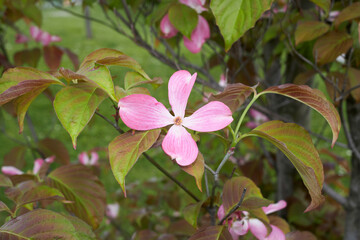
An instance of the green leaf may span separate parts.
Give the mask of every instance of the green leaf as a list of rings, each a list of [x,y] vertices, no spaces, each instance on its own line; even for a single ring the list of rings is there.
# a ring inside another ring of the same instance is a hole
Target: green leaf
[[[198,21],[198,16],[197,12],[193,9],[183,4],[178,3],[180,4],[175,4],[171,6],[168,13],[169,15],[169,19],[173,26],[189,39],[191,39],[191,35],[193,31],[197,25]]]
[[[94,87],[90,87],[82,85],[82,87],[68,87],[64,88],[57,93],[55,97],[54,104],[54,108],[57,115],[64,128],[67,130],[71,137],[74,148],[76,149],[76,139],[80,133],[88,123],[94,114],[96,109],[100,104],[106,97],[106,96],[102,90],[97,89]]]
[[[34,202],[45,200],[53,200],[60,201],[65,199],[63,194],[58,190],[45,185],[39,185],[29,189],[19,197],[16,200],[16,205],[17,203],[16,209],[18,209],[24,205]]]
[[[0,174],[0,187],[12,187],[13,185],[10,179],[6,176],[2,174]]]
[[[82,66],[76,74],[81,74],[79,75],[84,76],[83,80],[93,83],[95,87],[96,86],[100,88],[105,92],[115,101],[117,101],[115,94],[115,90],[113,82],[112,77],[109,70],[106,66],[101,65],[97,65],[93,62],[89,62]]]
[[[333,62],[340,55],[347,52],[351,48],[353,44],[353,40],[351,36],[344,32],[331,31],[318,39],[315,44],[313,48],[313,53],[315,60],[317,64],[322,65]]]
[[[80,69],[88,62],[95,62],[99,64],[112,66],[113,65],[125,67],[132,69],[136,71],[145,77],[145,78],[150,80],[149,76],[146,74],[139,64],[132,58],[126,55],[120,51],[113,49],[106,48],[102,48],[95,51],[90,54],[86,57],[85,58],[80,67]]]
[[[1,201],[0,202],[0,212],[5,211],[11,214],[12,214],[12,212],[8,207],[6,204]]]
[[[326,120],[330,126],[332,130],[333,135],[332,144],[333,147],[338,137],[340,131],[341,125],[340,117],[336,109],[332,103],[328,101],[324,94],[319,90],[310,88],[309,86],[303,85],[285,84],[282,85],[271,87],[260,93],[260,94],[269,93],[273,93],[278,94],[289,97],[302,103],[307,105],[315,110],[321,114]]]
[[[146,84],[147,83],[159,85],[162,83],[162,79],[160,78],[154,78],[153,80],[149,80],[145,78],[140,74],[136,72],[127,72],[125,76],[124,84],[125,90],[129,90],[131,88],[138,86],[142,84]]]
[[[65,205],[66,209],[89,224],[95,229],[99,226],[104,216],[106,200],[106,193],[104,187],[96,176],[92,172],[91,170],[84,166],[80,165],[65,165],[53,171],[48,175],[47,182],[49,186],[56,188],[62,192],[66,199],[75,203]]]
[[[231,235],[227,229],[227,226],[223,226],[210,226],[199,229],[196,233],[189,238],[189,240],[231,240],[233,239]]]
[[[80,240],[93,240],[97,239],[96,236],[89,225],[85,222],[78,218],[73,216],[62,214],[65,218],[71,222],[74,227],[76,231],[75,236]]]
[[[209,101],[218,101],[222,102],[230,108],[233,113],[238,109],[255,90],[255,87],[246,86],[246,85],[239,83],[235,83],[237,84],[229,84],[222,93],[214,95],[211,95]]]
[[[197,221],[201,208],[203,204],[203,201],[199,201],[201,202],[194,203],[187,206],[183,209],[183,213],[185,220],[195,228],[197,228]]]
[[[303,21],[305,22],[300,22],[297,27],[295,33],[295,44],[297,45],[303,42],[308,41],[315,39],[324,34],[330,29],[329,25],[323,22],[315,21]]]
[[[191,164],[187,166],[180,166],[182,169],[184,171],[191,175],[195,178],[196,184],[199,190],[202,191],[202,188],[201,183],[204,172],[204,160],[203,156],[199,151],[199,153],[195,161]]]
[[[243,136],[243,137],[252,136],[257,136],[265,139],[272,143],[284,153],[293,164],[299,173],[310,194],[312,200],[306,211],[314,209],[324,202],[324,198],[321,193],[321,191],[324,179],[323,167],[318,153],[312,142],[311,138],[307,131],[299,125],[292,123],[286,123],[279,121],[269,121],[259,126]]]
[[[262,195],[260,190],[251,179],[244,177],[236,177],[227,181],[224,186],[223,191],[222,199],[224,208],[226,214],[238,204],[240,200],[245,187],[246,189],[244,198],[239,210],[244,210],[248,211],[252,209],[260,208],[268,205],[272,203],[272,201],[265,199]]]
[[[336,28],[342,23],[346,21],[351,20],[358,18],[360,18],[360,2],[356,2],[348,6],[341,11],[335,20],[335,26]]]
[[[326,16],[328,15],[330,8],[331,4],[331,0],[309,0],[311,1],[317,5],[325,11]]]
[[[76,237],[76,232],[74,227],[70,221],[62,215],[49,210],[43,209],[37,209],[24,214],[13,219],[9,221],[0,227],[0,239],[28,240],[33,239],[70,239],[81,240]]]
[[[228,51],[231,47],[233,43],[237,41],[240,37],[244,35],[246,31],[253,27],[258,19],[259,19],[266,10],[270,9],[273,0],[243,0],[239,1],[229,0],[211,0],[210,7],[215,17],[216,22],[225,41],[225,50]]]
[[[116,179],[120,185],[126,197],[125,181],[125,177],[130,170],[136,162],[139,157],[142,153],[146,151],[154,144],[158,137],[161,131],[160,129],[156,129],[149,131],[137,131],[134,133],[131,131],[124,133],[117,137],[110,143],[108,148],[109,152],[109,157],[112,171]]]

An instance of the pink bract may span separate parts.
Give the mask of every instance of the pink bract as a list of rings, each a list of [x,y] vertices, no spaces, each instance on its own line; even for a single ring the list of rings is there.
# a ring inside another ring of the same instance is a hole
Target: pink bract
[[[16,38],[15,42],[19,44],[28,42],[29,41],[28,37],[22,34],[16,34]]]
[[[91,152],[91,157],[88,156],[87,152],[83,152],[78,155],[79,162],[84,165],[93,166],[98,164],[99,155],[95,152],[93,152],[95,151]]]
[[[185,111],[188,99],[196,78],[197,74],[192,75],[187,71],[181,70],[174,73],[169,80],[168,91],[169,101],[175,117],[168,111],[163,104],[159,102],[154,98],[150,96],[142,94],[133,94],[120,99],[119,104],[119,113],[122,120],[128,127],[137,130],[149,130],[164,127],[168,125],[172,125],[165,137],[162,143],[163,150],[167,154],[181,166],[186,166],[191,164],[196,160],[198,153],[198,148],[190,133],[184,127],[197,131],[207,132],[220,130],[230,124],[233,120],[231,110],[223,103],[216,101],[210,102],[199,109],[192,115],[188,117],[185,116]]]
[[[263,222],[258,219],[249,217],[249,213],[245,211],[237,211],[232,214],[227,222],[229,228],[229,232],[230,232],[234,240],[238,240],[239,236],[245,235],[249,231],[259,240],[285,240],[285,234],[276,226],[270,224],[272,230],[269,235],[266,227]],[[282,209],[286,207],[287,203],[283,200],[281,200],[275,204],[271,204],[268,206],[262,208],[266,215]],[[225,216],[225,211],[223,205],[221,205],[218,210],[218,218],[221,219]]]
[[[30,29],[30,34],[35,41],[37,42],[41,42],[42,45],[45,46],[49,45],[52,42],[57,42],[61,41],[61,38],[59,36],[51,35],[50,33],[43,31],[39,28],[35,26],[31,26]]]
[[[38,174],[40,170],[42,165],[44,164],[44,160],[39,158],[40,159],[37,159],[34,161],[33,174]]]
[[[15,175],[19,175],[23,174],[23,172],[17,168],[12,166],[2,166],[1,170],[3,174],[5,174],[11,176]]]
[[[188,6],[192,8],[199,14],[204,11],[206,11],[208,10],[204,7],[202,6],[204,5],[206,1],[204,0],[179,0],[179,2]]]
[[[163,34],[163,37],[166,38],[170,38],[175,36],[178,32],[178,31],[171,23],[168,14],[166,14],[163,18],[160,23],[160,29]]]
[[[208,24],[205,18],[200,15],[198,17],[198,24],[194,30],[191,35],[191,39],[186,38],[188,37],[183,36],[184,44],[187,49],[194,54],[200,52],[202,46],[209,37],[210,39],[210,29]]]
[[[107,204],[106,209],[106,216],[110,218],[110,219],[114,219],[117,218],[119,211],[120,207],[118,203],[114,203],[112,204]]]

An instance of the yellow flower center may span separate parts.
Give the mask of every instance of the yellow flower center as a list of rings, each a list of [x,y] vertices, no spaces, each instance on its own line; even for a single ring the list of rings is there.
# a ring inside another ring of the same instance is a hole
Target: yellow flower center
[[[174,120],[174,124],[177,125],[181,125],[182,121],[181,117],[176,117]]]

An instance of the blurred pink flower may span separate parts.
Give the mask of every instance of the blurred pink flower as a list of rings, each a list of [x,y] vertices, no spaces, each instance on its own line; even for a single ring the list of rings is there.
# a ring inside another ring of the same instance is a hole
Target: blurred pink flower
[[[227,80],[225,74],[221,74],[220,78],[219,83],[220,86],[225,88],[227,85]]]
[[[185,111],[188,99],[196,79],[197,73],[192,75],[187,71],[181,70],[174,73],[169,80],[168,89],[168,93],[169,101],[175,116],[171,115],[164,105],[151,96],[140,94],[133,94],[120,99],[119,104],[119,111],[121,119],[129,128],[142,131],[160,128],[164,127],[168,125],[172,125],[162,142],[162,147],[165,153],[175,160],[179,165],[184,166],[190,165],[196,160],[198,153],[198,148],[190,133],[184,127],[188,128],[195,131],[204,132],[208,132],[220,130],[230,124],[233,120],[231,111],[224,103],[217,101],[213,101],[205,105],[196,111],[189,117],[185,117]]]
[[[15,175],[19,175],[23,174],[23,172],[17,168],[13,166],[2,166],[1,170],[3,174],[11,176]]]
[[[205,5],[206,0],[179,0],[179,2],[188,6],[192,8],[199,14],[204,11],[208,11],[207,10],[203,5]]]
[[[18,34],[20,33],[16,34],[16,38],[15,42],[19,44],[23,43],[27,43],[29,40],[27,36],[22,34]]]
[[[175,36],[178,32],[178,31],[171,23],[168,14],[166,14],[163,18],[160,23],[160,30],[162,31],[164,39],[165,38],[170,38]]]
[[[78,155],[79,162],[84,165],[91,166],[97,165],[98,164],[98,160],[99,158],[98,153],[94,152],[91,152],[91,157],[88,156],[87,152],[83,152]]]
[[[227,221],[229,229],[229,231],[232,236],[233,240],[238,240],[240,236],[245,235],[249,231],[259,240],[285,240],[285,234],[276,226],[269,224],[272,229],[271,233],[268,235],[267,229],[264,223],[258,219],[249,217],[249,213],[245,211],[237,211],[229,217]],[[282,209],[286,207],[287,203],[283,200],[281,200],[275,204],[271,204],[266,207],[262,207],[262,209],[267,215]],[[217,213],[220,220],[225,217],[225,211],[223,205],[221,205]]]
[[[106,216],[111,219],[116,219],[118,216],[120,207],[118,203],[114,203],[112,204],[107,204],[106,209]]]
[[[54,161],[55,157],[56,156],[53,156],[49,157],[44,160],[40,158],[35,160],[32,173],[36,175],[37,174],[38,174],[42,166],[45,162],[47,163],[51,163]],[[24,172],[13,166],[3,166],[2,169],[1,169],[4,174],[9,175],[19,175],[24,174]]]
[[[265,122],[269,121],[269,118],[265,115],[258,111],[253,109],[250,109],[249,112],[250,115],[253,119],[253,121],[250,121],[246,123],[246,126],[249,128],[255,128]]]
[[[196,53],[200,52],[202,46],[209,37],[210,39],[210,29],[208,24],[205,18],[200,15],[198,17],[198,24],[194,30],[191,35],[191,40],[184,36],[183,37],[185,47],[191,52],[195,54]]]
[[[42,45],[45,46],[49,45],[52,42],[57,42],[61,41],[61,38],[59,36],[51,35],[50,33],[43,31],[39,28],[35,26],[31,26],[30,29],[30,34],[35,41],[37,42],[41,42]]]

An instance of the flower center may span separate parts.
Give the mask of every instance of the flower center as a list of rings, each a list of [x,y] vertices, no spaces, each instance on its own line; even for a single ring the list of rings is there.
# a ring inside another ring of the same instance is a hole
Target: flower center
[[[177,125],[181,125],[182,121],[181,116],[180,118],[179,116],[174,119],[174,124]]]

